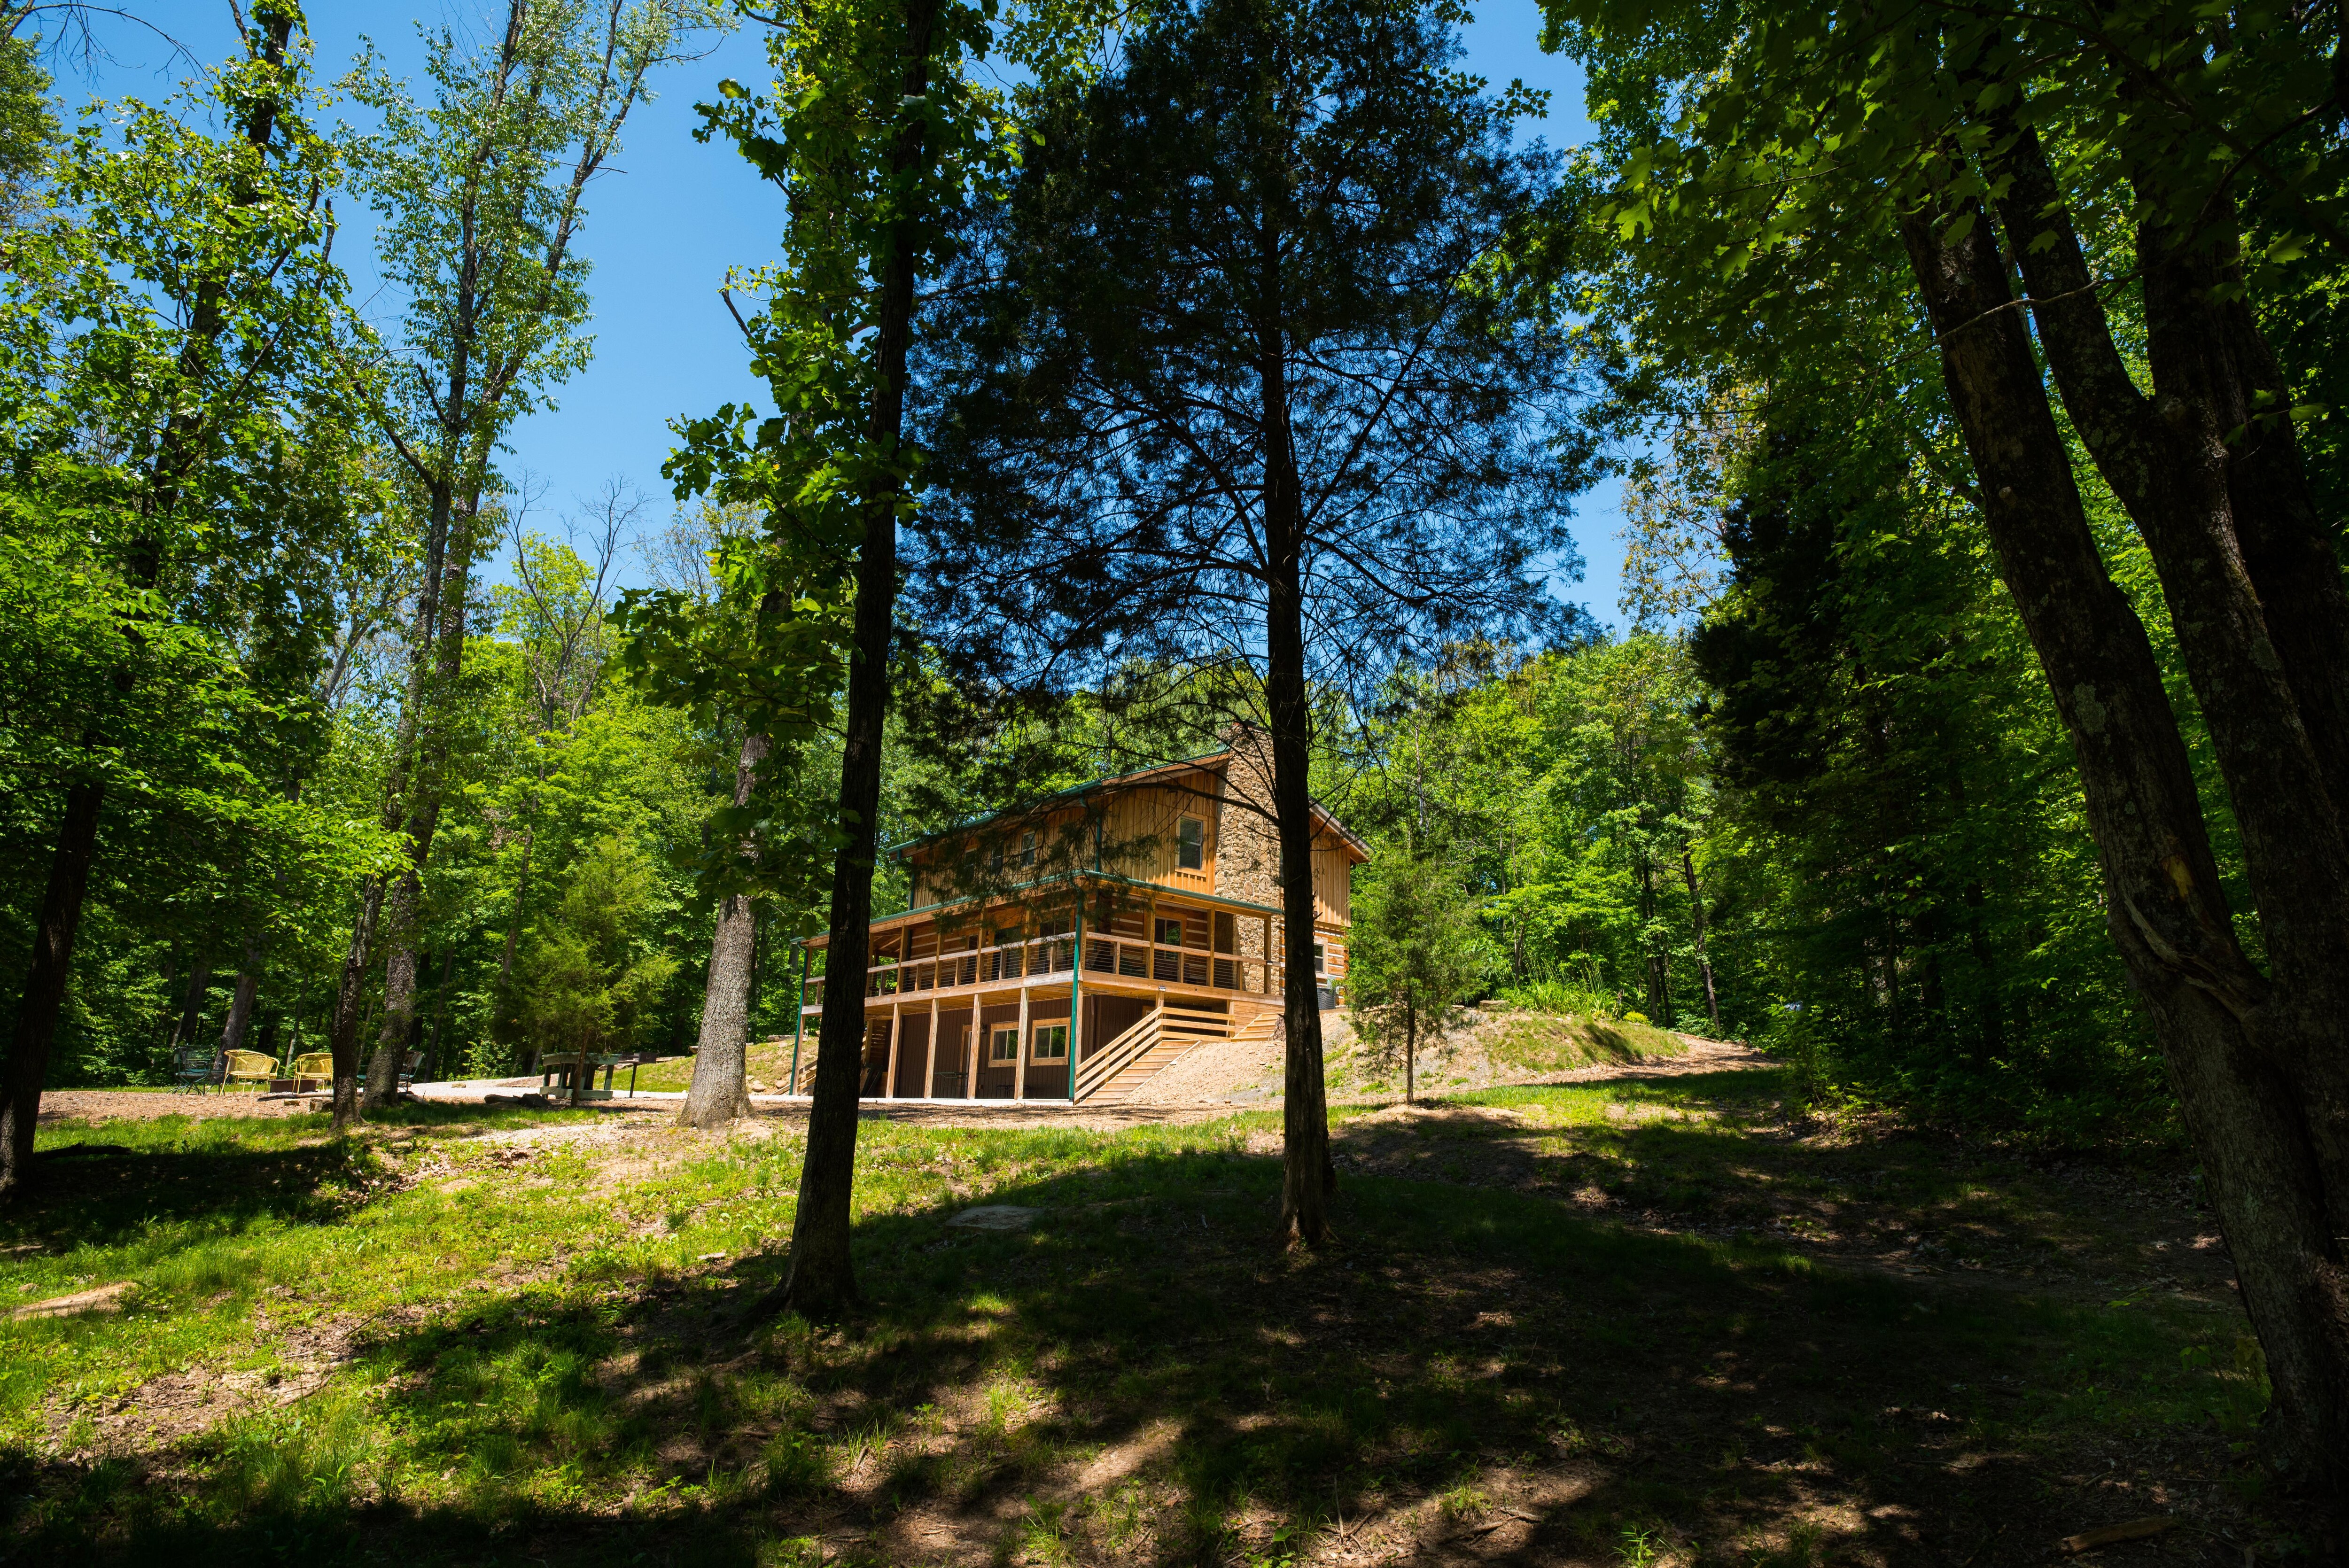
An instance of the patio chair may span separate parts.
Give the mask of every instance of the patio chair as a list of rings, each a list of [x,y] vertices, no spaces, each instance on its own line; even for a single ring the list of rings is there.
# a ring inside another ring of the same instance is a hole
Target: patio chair
[[[292,1068],[297,1094],[310,1092],[314,1088],[331,1088],[334,1073],[334,1064],[332,1052],[305,1053],[294,1058]]]
[[[173,1055],[172,1083],[174,1089],[202,1093],[204,1088],[221,1082],[223,1065],[212,1047],[187,1047],[177,1049]]]
[[[275,1070],[275,1061],[265,1054],[245,1049],[238,1049],[225,1053],[223,1087],[245,1086],[265,1089]]]

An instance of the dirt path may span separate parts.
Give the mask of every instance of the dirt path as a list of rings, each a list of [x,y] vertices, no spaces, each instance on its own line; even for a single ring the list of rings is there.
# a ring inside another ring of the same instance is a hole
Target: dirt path
[[[983,1108],[936,1102],[865,1102],[864,1117],[929,1126],[1016,1128],[1074,1126],[1108,1132],[1133,1126],[1188,1123],[1278,1104],[1278,1047],[1215,1042],[1189,1055],[1161,1077],[1179,1079],[1180,1093],[1154,1094],[1144,1104],[1071,1110],[1054,1102],[1035,1102],[1032,1109],[992,1101]],[[149,1120],[178,1116],[194,1119],[305,1115],[325,1109],[324,1099],[266,1099],[254,1094],[71,1089],[44,1095],[39,1123]],[[1514,1075],[1508,1081],[1530,1085],[1653,1078],[1766,1068],[1771,1059],[1745,1046],[1684,1036],[1689,1050],[1682,1056],[1603,1063],[1574,1071]],[[597,1100],[580,1108],[602,1112],[674,1117],[679,1099]],[[761,1118],[792,1122],[806,1119],[806,1102],[763,1095],[753,1097],[756,1114]],[[429,1103],[453,1106],[483,1103],[489,1094],[517,1092],[507,1085],[482,1083],[474,1093],[429,1092]],[[1392,1096],[1333,1098],[1332,1104],[1384,1106],[1399,1098]],[[1425,1098],[1439,1099],[1448,1090],[1433,1088]],[[536,1079],[512,1081],[535,1088]],[[1269,1088],[1257,1084],[1269,1073]]]

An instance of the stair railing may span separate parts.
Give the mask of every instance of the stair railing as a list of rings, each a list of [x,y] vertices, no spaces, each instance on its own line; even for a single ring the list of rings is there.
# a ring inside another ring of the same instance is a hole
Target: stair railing
[[[1154,1009],[1083,1062],[1078,1071],[1074,1098],[1080,1101],[1092,1096],[1131,1062],[1157,1043],[1162,1022],[1162,1010]]]

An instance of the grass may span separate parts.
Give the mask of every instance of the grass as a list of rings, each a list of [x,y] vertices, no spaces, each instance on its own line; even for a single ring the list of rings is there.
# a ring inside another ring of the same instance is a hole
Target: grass
[[[1863,1140],[1794,1129],[1775,1073],[1481,1091],[1406,1122],[1360,1113],[1340,1125],[1339,1243],[1313,1257],[1270,1246],[1280,1178],[1272,1116],[1098,1132],[868,1121],[860,1131],[857,1256],[869,1308],[843,1330],[786,1320],[746,1335],[731,1315],[780,1276],[802,1141],[787,1121],[722,1140],[611,1113],[414,1111],[340,1142],[311,1118],[44,1129],[42,1148],[102,1141],[128,1153],[58,1161],[37,1200],[1,1219],[3,1298],[135,1279],[129,1313],[0,1326],[0,1553],[20,1561],[513,1563],[1317,1562],[1355,1549],[1434,1558],[1506,1547],[1528,1559],[1652,1564],[2043,1559],[2054,1535],[2141,1511],[2156,1489],[2199,1499],[2211,1526],[2289,1554],[2295,1515],[2262,1496],[2247,1445],[2263,1395],[2239,1313],[2194,1295],[2127,1295],[2095,1283],[2140,1256],[2161,1219],[2055,1173],[1896,1134]],[[1837,1252],[1863,1222],[2075,1264],[2079,1287],[1972,1288],[1956,1271],[1905,1279]],[[946,1222],[978,1201],[1038,1209],[1030,1231],[968,1233]]]
[[[1672,1032],[1634,1020],[1539,1011],[1512,1010],[1498,1015],[1497,1026],[1484,1040],[1487,1056],[1507,1067],[1536,1070],[1569,1070],[1597,1064],[1685,1054],[1686,1047]]]
[[[746,1055],[747,1077],[774,1092],[783,1092],[789,1076],[793,1051],[792,1042],[787,1036],[779,1041],[750,1042]],[[691,1085],[695,1058],[688,1056],[669,1058],[637,1069],[634,1087],[641,1090],[688,1090]],[[624,1090],[628,1083],[625,1074],[615,1080],[616,1087]],[[807,1060],[812,1060],[812,1040],[806,1041]]]

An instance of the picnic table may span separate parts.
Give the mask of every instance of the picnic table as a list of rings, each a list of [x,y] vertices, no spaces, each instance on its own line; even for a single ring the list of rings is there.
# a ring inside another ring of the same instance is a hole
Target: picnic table
[[[635,1054],[595,1053],[584,1055],[585,1077],[578,1098],[585,1099],[606,1099],[614,1098],[613,1080],[617,1068],[624,1065],[630,1068],[629,1096],[635,1095],[636,1070],[646,1058]],[[541,1089],[551,1098],[571,1098],[573,1077],[581,1070],[583,1053],[564,1053],[542,1058]],[[603,1088],[595,1088],[595,1073],[599,1069],[605,1074]]]

